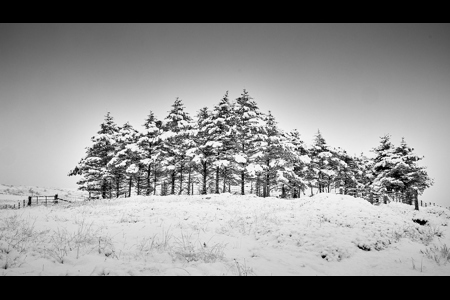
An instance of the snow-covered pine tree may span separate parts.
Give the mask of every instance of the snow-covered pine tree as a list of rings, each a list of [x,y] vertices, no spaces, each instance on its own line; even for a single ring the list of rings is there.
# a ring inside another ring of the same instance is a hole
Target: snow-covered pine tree
[[[315,185],[319,193],[325,192],[327,187],[329,192],[330,183],[334,175],[335,177],[335,171],[333,171],[330,162],[333,155],[330,150],[319,129],[317,133],[314,137],[313,142],[310,148],[311,159],[310,168],[308,174],[308,178],[310,182],[311,194],[314,186]]]
[[[162,130],[162,122],[157,120],[152,111],[151,110],[144,124],[144,129],[137,143],[142,152],[141,164],[142,164],[145,171],[145,177],[143,186],[146,195],[152,194],[156,195],[157,182],[158,176],[161,172],[160,159],[161,138]]]
[[[187,150],[194,146],[191,137],[193,133],[192,130],[193,126],[192,119],[186,111],[181,99],[177,97],[168,115],[163,122],[163,133],[161,134],[162,144],[161,150],[162,158],[162,165],[168,174],[171,185],[170,194],[175,194],[176,180],[176,175],[179,174],[179,185],[178,194],[181,194],[184,188],[183,185],[183,173],[188,167],[190,159],[186,154]]]
[[[393,191],[401,193],[408,204],[411,204],[414,199],[414,193],[422,194],[425,189],[431,187],[434,182],[428,175],[425,167],[419,166],[418,162],[424,158],[412,153],[414,149],[408,146],[403,137],[400,144],[398,147],[391,147],[389,152],[385,150],[388,154],[378,162],[377,167],[378,172],[373,184],[376,187],[384,187],[386,191]]]
[[[370,187],[372,183],[373,177],[372,168],[373,164],[373,160],[369,158],[361,152],[360,156],[353,157],[354,162],[356,167],[356,172],[354,172],[357,184],[357,188],[362,191],[364,191],[364,194],[370,193]]]
[[[212,140],[221,144],[216,144],[216,158],[213,164],[215,168],[215,193],[220,193],[220,175],[223,179],[222,192],[226,192],[226,185],[229,180],[229,167],[233,150],[231,125],[233,117],[233,105],[228,98],[228,90],[220,101],[219,104],[214,107],[209,119],[211,124],[210,128],[208,130],[208,134],[212,135]]]
[[[333,178],[334,187],[339,188],[340,192],[347,195],[350,189],[353,193],[357,193],[360,190],[361,186],[359,186],[356,177],[356,175],[358,172],[357,164],[354,158],[347,153],[347,151],[339,147],[338,148],[330,149],[333,155],[331,159],[331,168],[335,171],[335,175]]]
[[[380,144],[375,148],[371,150],[375,155],[373,162],[372,168],[373,180],[371,187],[375,193],[379,193],[388,192],[394,191],[400,184],[396,179],[390,176],[393,168],[398,158],[394,154],[395,148],[391,141],[391,135],[386,134],[380,138]]]
[[[86,153],[75,168],[69,172],[68,176],[79,175],[83,177],[76,183],[79,185],[79,189],[87,191],[93,196],[100,194],[106,199],[111,191],[112,176],[107,169],[107,164],[114,155],[115,149],[115,144],[114,135],[118,132],[118,128],[109,112],[108,112],[103,122],[100,126],[101,128],[96,135],[91,138],[92,144],[90,147],[86,147]]]
[[[115,153],[111,160],[107,164],[111,174],[114,174],[115,178],[116,192],[116,197],[118,197],[122,194],[129,197],[131,196],[131,189],[135,180],[139,174],[141,157],[142,153],[136,143],[139,136],[139,133],[127,122],[122,126],[116,134],[115,139],[116,142]],[[123,188],[121,187],[128,186],[128,189]]]
[[[211,113],[207,107],[203,107],[198,113],[196,117],[197,121],[195,127],[195,133],[192,138],[194,142],[194,146],[187,151],[187,155],[192,158],[192,162],[198,166],[198,170],[201,175],[202,181],[202,187],[201,194],[207,194],[208,181],[210,177],[210,172],[212,168],[212,163],[216,160],[218,149],[222,143],[214,140],[214,135],[210,134],[214,129],[215,126],[211,119]]]
[[[300,197],[300,194],[305,192],[304,191],[307,187],[308,181],[306,180],[309,167],[311,160],[308,149],[303,141],[300,137],[300,134],[297,129],[295,129],[287,133],[286,132],[286,137],[293,146],[293,150],[295,154],[291,157],[293,157],[293,169],[294,175],[290,179],[291,182],[293,182],[293,198]]]
[[[255,101],[249,96],[248,92],[244,89],[243,93],[236,100],[233,110],[232,133],[232,142],[235,152],[232,158],[235,171],[237,171],[241,187],[241,194],[245,195],[245,187],[246,177],[248,177],[256,172],[262,171],[261,166],[253,161],[257,158],[254,155],[260,151],[258,147],[263,138],[265,122],[263,121],[261,113]]]
[[[297,153],[294,146],[284,132],[278,128],[275,118],[269,110],[268,115],[262,115],[262,119],[264,120],[264,131],[260,134],[261,138],[261,141],[257,142],[260,150],[251,157],[257,169],[262,176],[262,196],[266,197],[270,196],[271,187],[274,188],[280,187],[283,191],[282,196],[286,195],[286,188],[291,189],[295,184],[294,178],[296,177],[294,171],[294,161],[297,157]]]

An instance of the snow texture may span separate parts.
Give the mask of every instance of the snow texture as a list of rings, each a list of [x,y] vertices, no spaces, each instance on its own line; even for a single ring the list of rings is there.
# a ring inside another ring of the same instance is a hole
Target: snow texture
[[[413,206],[397,203],[375,206],[362,199],[343,195],[324,194],[288,200],[271,197],[260,198],[253,195],[239,196],[226,193],[220,195],[190,196],[134,196],[130,198],[59,204],[48,206],[34,206],[19,210],[0,209],[0,276],[31,275],[276,275],[450,275],[450,262],[442,257],[438,260],[426,254],[444,246],[450,247],[449,210],[438,207],[428,207],[415,211]],[[13,191],[12,187],[0,186],[2,192]],[[420,225],[417,220],[426,221],[426,225]]]

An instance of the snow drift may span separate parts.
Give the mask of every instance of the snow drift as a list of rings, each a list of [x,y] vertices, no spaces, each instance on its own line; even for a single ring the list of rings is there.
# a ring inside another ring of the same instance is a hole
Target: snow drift
[[[0,275],[450,275],[450,257],[444,258],[443,248],[450,244],[448,225],[450,214],[446,208],[430,207],[415,211],[413,206],[397,203],[375,206],[365,200],[344,195],[322,194],[300,199],[259,198],[253,195],[239,196],[226,193],[218,195],[190,196],[140,196],[108,200],[101,200],[65,205],[60,204],[49,207],[35,207],[18,210],[0,210]],[[442,255],[440,259],[433,258],[433,254]]]

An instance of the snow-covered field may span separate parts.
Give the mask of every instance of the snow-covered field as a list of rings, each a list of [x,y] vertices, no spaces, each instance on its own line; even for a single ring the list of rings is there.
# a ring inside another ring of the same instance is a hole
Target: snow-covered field
[[[252,195],[238,196],[226,193],[218,195],[132,197],[116,199],[30,207],[18,210],[6,209],[0,210],[0,275],[243,275],[440,275],[450,275],[450,210],[438,207],[421,208],[418,213],[413,206],[396,203],[374,206],[362,199],[332,194],[323,194],[297,199],[259,198]],[[427,221],[425,225],[419,224],[412,219]]]

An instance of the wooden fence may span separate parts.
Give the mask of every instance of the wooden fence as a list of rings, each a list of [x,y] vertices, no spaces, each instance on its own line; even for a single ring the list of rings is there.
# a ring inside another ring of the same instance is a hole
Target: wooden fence
[[[392,202],[396,202],[413,205],[415,204],[415,197],[419,197],[414,193],[405,194],[398,192],[392,192],[374,193],[369,190],[353,189],[349,189],[347,194],[356,197],[364,198],[373,204],[376,204]],[[442,206],[436,204],[431,202],[423,202],[421,199],[420,202],[417,198],[418,204],[421,207],[429,207],[433,206],[442,207]],[[450,209],[450,207],[443,207],[444,208]]]
[[[20,209],[22,208],[40,205],[44,205],[46,206],[50,204],[56,204],[60,201],[71,203],[72,201],[64,199],[59,198],[57,193],[54,195],[40,195],[28,196],[28,200],[19,200],[16,207],[16,204],[11,205],[11,204],[2,205],[0,208],[5,209]]]

